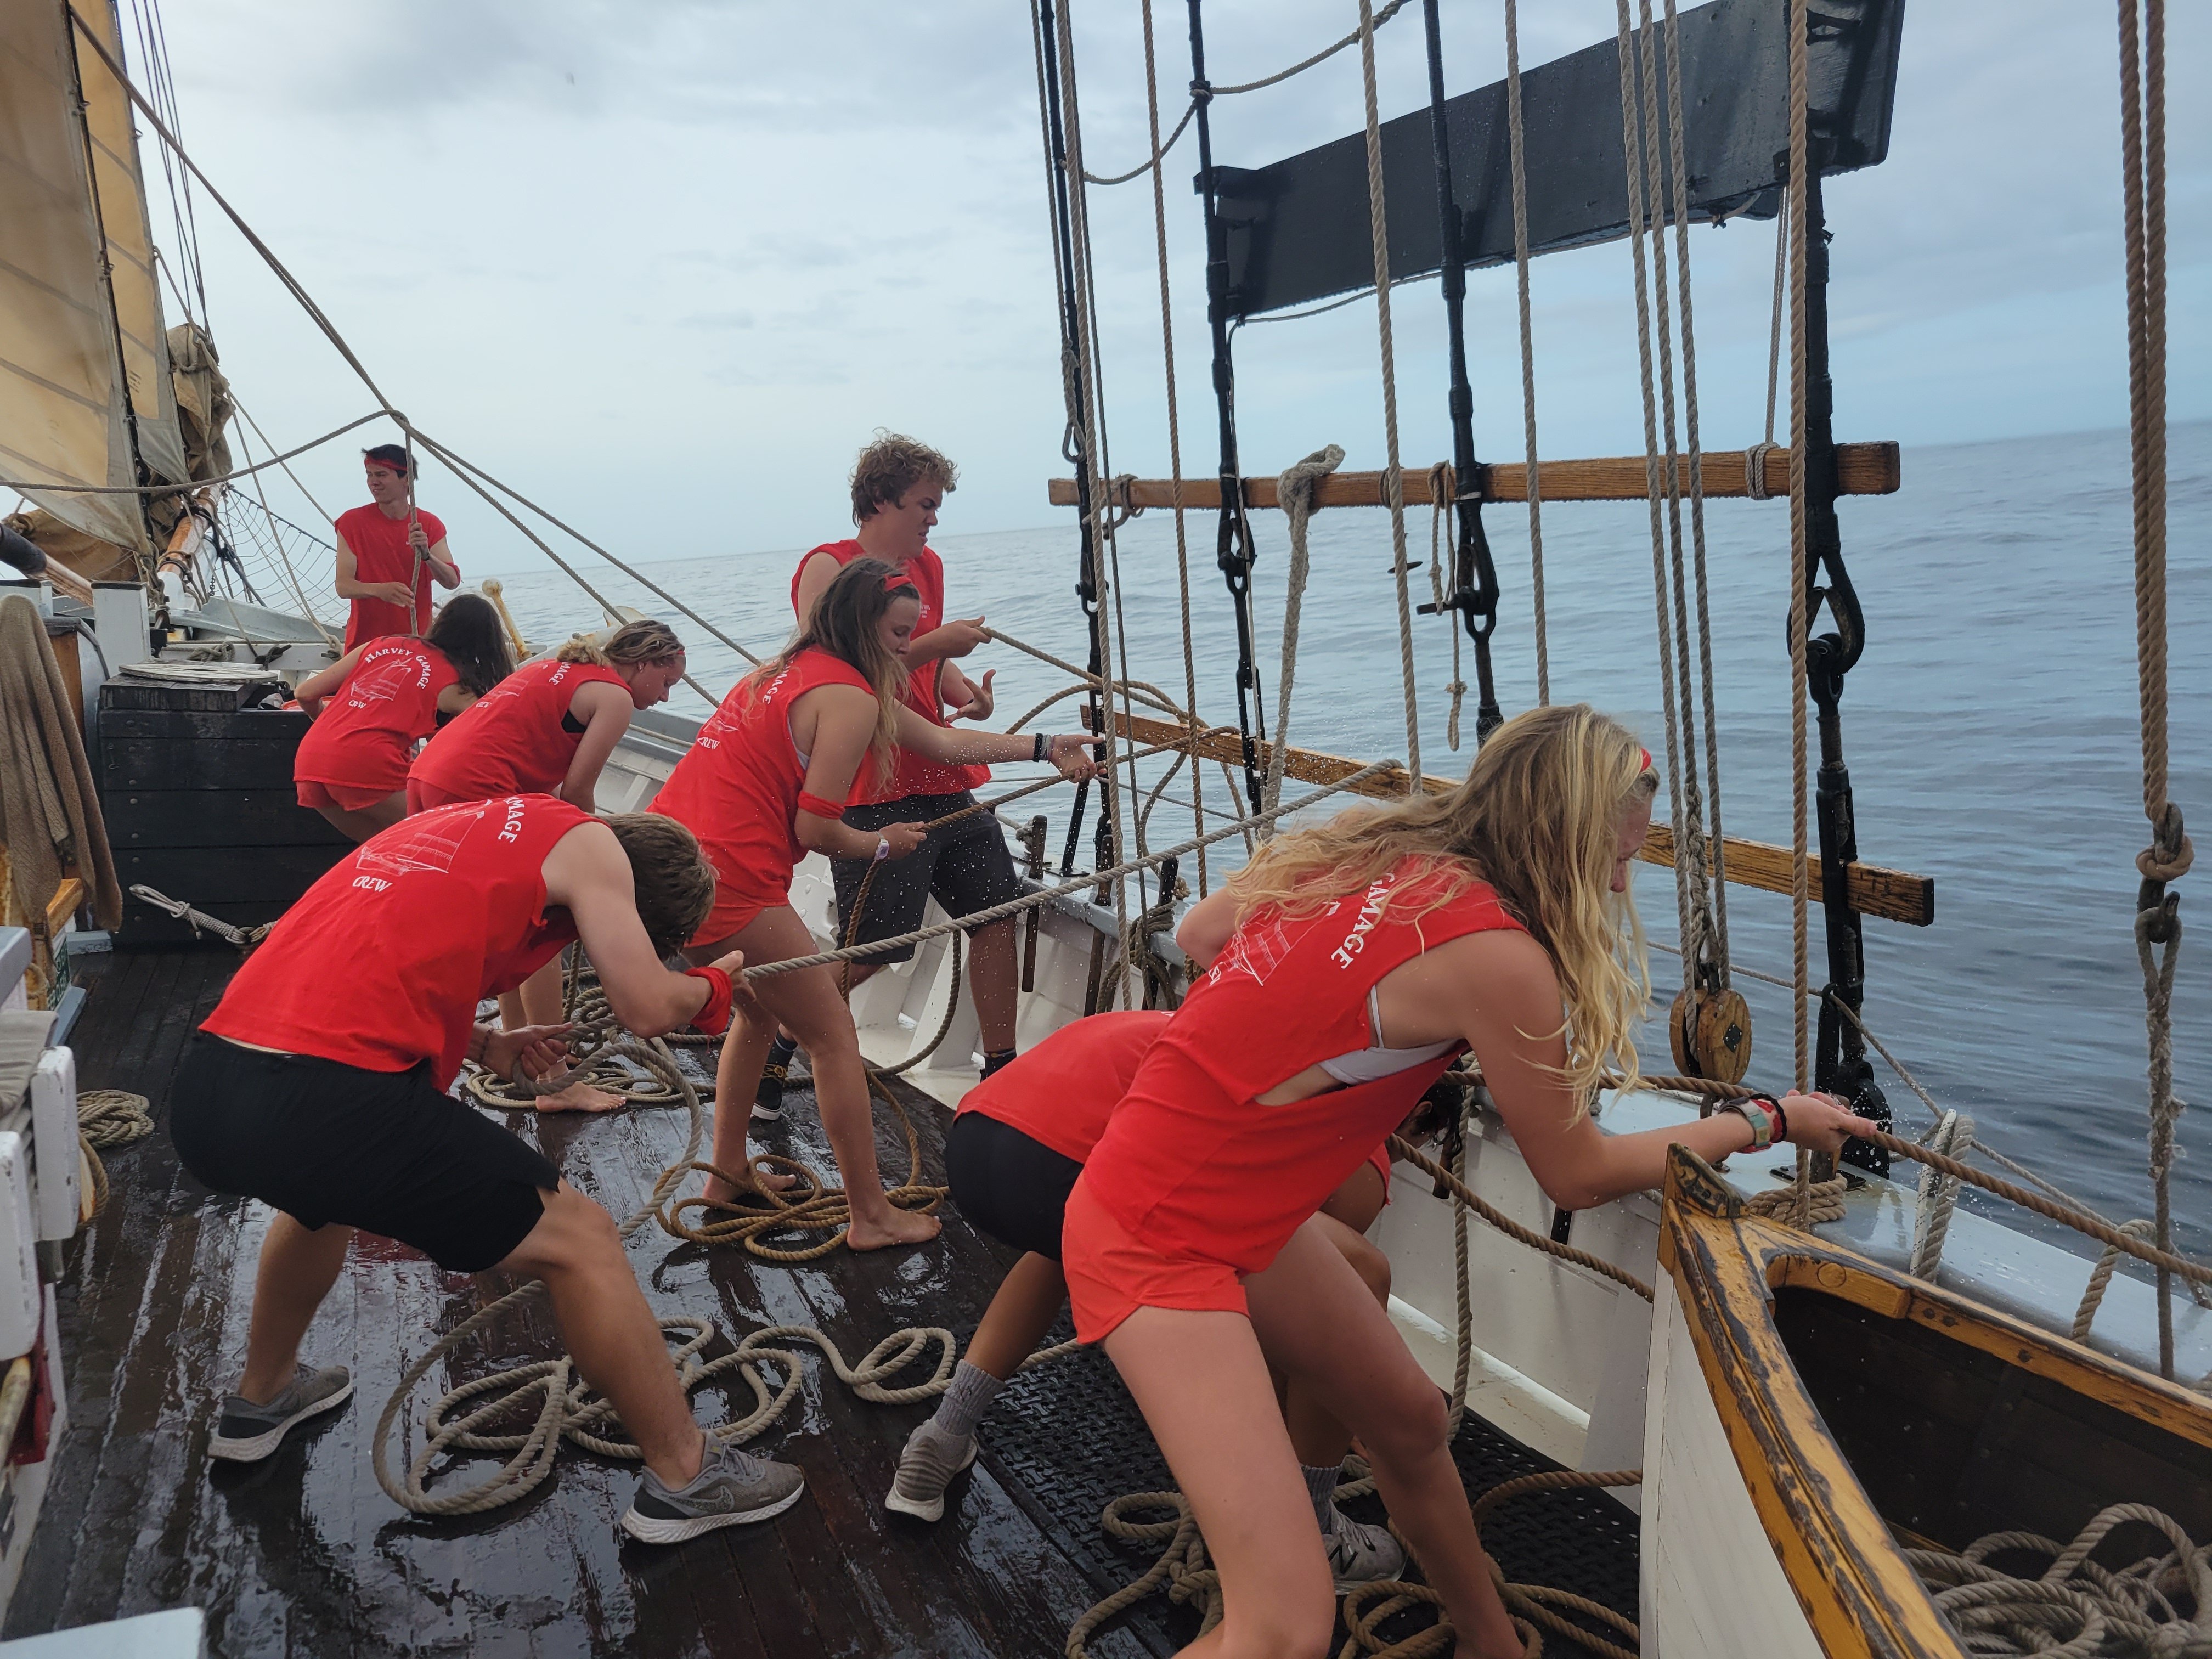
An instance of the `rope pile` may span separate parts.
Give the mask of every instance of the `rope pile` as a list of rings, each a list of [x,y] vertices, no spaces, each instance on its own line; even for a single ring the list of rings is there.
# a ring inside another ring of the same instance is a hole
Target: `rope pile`
[[[100,1150],[112,1150],[134,1143],[149,1134],[154,1127],[147,1097],[124,1091],[105,1089],[80,1091],[77,1097],[80,1146],[91,1194],[91,1213],[97,1216],[106,1206],[110,1184]]]
[[[1978,1540],[1960,1553],[1920,1549],[1905,1552],[1939,1609],[1972,1653],[2043,1656],[2047,1659],[2085,1659],[2107,1652],[2179,1656],[2212,1652],[2212,1545],[2197,1545],[2175,1520],[2149,1505],[2120,1503],[2104,1509],[2068,1545],[2020,1530],[1999,1532]],[[2090,1559],[2096,1549],[2117,1528],[2130,1522],[2153,1528],[2173,1547],[2115,1571]],[[2030,1555],[2050,1559],[2050,1565],[2034,1578],[2014,1577],[1988,1565],[1990,1557]]]

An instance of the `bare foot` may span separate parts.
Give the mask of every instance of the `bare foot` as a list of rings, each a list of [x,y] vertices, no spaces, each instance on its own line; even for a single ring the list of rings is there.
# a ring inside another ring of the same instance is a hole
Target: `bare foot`
[[[750,1184],[741,1184],[725,1181],[720,1177],[710,1177],[704,1194],[711,1203],[727,1205],[738,1204],[763,1191],[782,1193],[798,1185],[799,1176],[790,1173],[754,1170]]]
[[[585,1113],[602,1113],[619,1109],[625,1103],[623,1097],[578,1081],[569,1085],[556,1093],[537,1097],[535,1103],[539,1113],[577,1112]]]
[[[880,1218],[864,1220],[855,1217],[848,1227],[846,1242],[850,1249],[858,1252],[921,1243],[939,1236],[941,1224],[936,1216],[890,1207]]]

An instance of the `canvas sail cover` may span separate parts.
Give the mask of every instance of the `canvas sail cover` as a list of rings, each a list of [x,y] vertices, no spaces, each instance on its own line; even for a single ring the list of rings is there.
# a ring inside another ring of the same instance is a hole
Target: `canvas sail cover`
[[[66,0],[0,0],[0,477],[123,487],[137,482],[126,409],[136,417],[148,465],[164,477],[185,476],[128,104],[120,85],[89,49],[78,50]],[[25,493],[73,530],[118,547],[149,553],[143,515],[137,498],[33,489]],[[105,0],[77,0],[103,45],[116,39],[115,21]],[[81,123],[75,111],[80,58],[91,66],[82,80],[88,112]],[[113,300],[102,270],[103,249],[112,270]]]

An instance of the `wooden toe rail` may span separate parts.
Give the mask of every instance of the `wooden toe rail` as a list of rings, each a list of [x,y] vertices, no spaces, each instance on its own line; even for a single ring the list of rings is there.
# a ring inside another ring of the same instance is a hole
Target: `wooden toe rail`
[[[1934,878],[1861,863],[1850,866],[1848,889],[1852,910],[1915,926],[1932,924],[1935,898]],[[1788,848],[1729,836],[1725,838],[1724,874],[1729,882],[1784,894],[1792,890],[1792,854]],[[1291,746],[1285,750],[1285,776],[1304,783],[1334,784],[1360,769],[1365,763]],[[1184,730],[1172,722],[1115,713],[1115,731],[1146,744],[1182,744]],[[1212,727],[1198,733],[1199,757],[1241,767],[1243,753],[1239,734],[1231,728]],[[1383,799],[1401,798],[1407,791],[1403,770],[1384,771],[1351,787],[1349,793]],[[1672,829],[1654,823],[1640,855],[1644,861],[1671,866],[1675,860]],[[1423,781],[1429,793],[1447,793],[1457,787],[1456,781],[1429,775]],[[1810,884],[1817,904],[1822,876],[1820,859],[1814,854],[1808,859]],[[1261,764],[1267,764],[1273,745],[1258,744]]]
[[[1643,500],[1649,494],[1645,459],[1638,456],[1540,462],[1540,495],[1544,501]],[[1835,449],[1839,494],[1849,495],[1893,494],[1901,486],[1900,447],[1894,441],[1841,443]],[[1382,472],[1338,472],[1319,480],[1315,496],[1316,507],[1385,506]],[[1702,454],[1702,493],[1709,499],[1751,496],[1744,451],[1711,451]],[[1121,509],[1173,507],[1176,491],[1173,480],[1129,479],[1093,486]],[[1488,465],[1485,500],[1517,503],[1528,500],[1528,470],[1525,463],[1501,462]],[[1181,483],[1182,503],[1188,509],[1217,509],[1222,505],[1218,478],[1188,477]],[[1764,455],[1764,485],[1770,497],[1787,499],[1791,453],[1779,447]],[[1279,507],[1275,477],[1244,478],[1243,496],[1248,508]],[[1428,471],[1408,467],[1403,473],[1403,499],[1409,507],[1431,504]],[[1054,478],[1049,482],[1049,501],[1055,506],[1076,505],[1076,484],[1073,478]],[[1686,459],[1676,461],[1681,493],[1689,492]]]

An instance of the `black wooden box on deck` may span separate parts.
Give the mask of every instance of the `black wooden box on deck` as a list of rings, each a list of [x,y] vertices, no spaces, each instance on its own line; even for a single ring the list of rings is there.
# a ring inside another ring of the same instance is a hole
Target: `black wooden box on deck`
[[[192,937],[188,925],[128,894],[131,884],[143,884],[242,927],[275,920],[352,844],[314,812],[297,805],[292,773],[295,751],[309,723],[301,712],[244,706],[267,688],[168,684],[117,678],[106,683],[100,696],[99,771],[102,806],[125,901],[118,947],[175,944]]]

